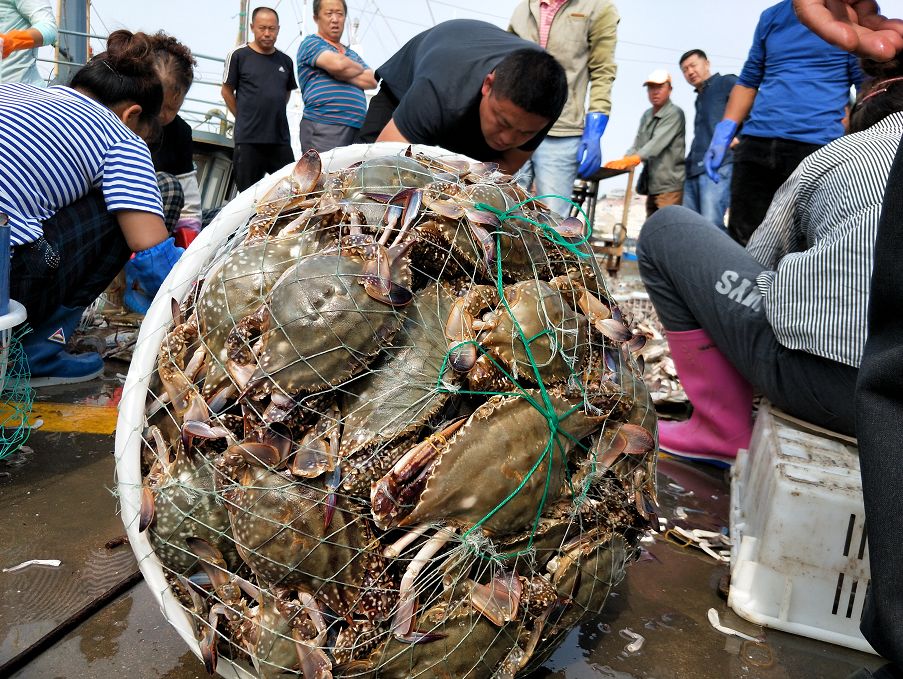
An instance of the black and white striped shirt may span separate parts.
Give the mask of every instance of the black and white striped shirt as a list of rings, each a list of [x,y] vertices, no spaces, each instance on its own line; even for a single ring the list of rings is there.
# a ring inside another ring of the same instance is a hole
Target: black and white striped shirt
[[[875,240],[887,178],[903,133],[903,111],[890,116],[864,131],[839,138],[806,158],[777,192],[764,220],[748,242],[747,252],[767,269],[758,276],[757,283],[764,299],[766,315],[779,342],[785,347],[804,351],[855,367],[859,365],[867,335],[867,309]]]
[[[162,216],[162,204],[150,153],[144,141],[126,127],[112,111],[91,99],[67,87],[36,88],[29,84],[0,84],[0,212],[9,215],[12,246],[36,241],[43,233],[41,223],[66,206],[86,195],[92,187],[101,188],[108,211],[131,210],[150,212]]]

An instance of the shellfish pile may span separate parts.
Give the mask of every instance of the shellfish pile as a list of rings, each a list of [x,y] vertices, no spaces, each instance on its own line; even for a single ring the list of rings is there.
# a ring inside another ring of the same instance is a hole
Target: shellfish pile
[[[139,524],[164,572],[168,586],[190,618],[201,655],[209,671],[240,668],[258,676],[511,677],[540,666],[573,627],[597,615],[655,517],[655,414],[634,355],[646,340],[626,325],[588,248],[581,220],[556,216],[492,164],[414,152],[380,156],[376,147],[360,162],[327,173],[311,150],[257,202],[250,219],[221,244],[184,295],[171,300],[172,320],[158,351],[144,412]]]

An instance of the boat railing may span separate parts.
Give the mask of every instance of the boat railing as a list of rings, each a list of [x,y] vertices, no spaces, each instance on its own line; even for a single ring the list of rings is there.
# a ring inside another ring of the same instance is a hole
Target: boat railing
[[[193,52],[192,53],[198,63],[195,69],[195,77],[191,88],[180,111],[180,116],[195,129],[225,136],[231,137],[234,118],[229,112],[220,92],[222,82],[221,76],[225,63],[224,58]],[[62,80],[69,80],[64,74],[72,72],[70,67],[76,68],[83,66],[83,62],[61,59],[38,58],[38,62],[49,63],[55,67],[48,81],[53,84],[65,84]],[[102,50],[107,39],[105,35],[60,29],[59,33],[65,36],[99,41],[98,51]]]

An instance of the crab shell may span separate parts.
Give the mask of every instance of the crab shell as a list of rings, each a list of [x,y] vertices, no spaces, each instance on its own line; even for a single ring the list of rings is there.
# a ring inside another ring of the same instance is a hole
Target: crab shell
[[[371,481],[385,473],[397,459],[392,453],[391,444],[423,426],[446,402],[449,392],[439,388],[441,383],[454,381],[454,375],[447,363],[448,342],[443,333],[444,324],[454,299],[450,290],[440,283],[416,294],[413,303],[407,310],[404,324],[389,346],[383,349],[386,360],[372,364],[370,373],[348,384],[343,406],[345,418],[341,449],[345,470],[343,474],[343,490],[368,497]],[[407,451],[403,448],[395,454],[399,456]]]
[[[237,321],[258,308],[281,275],[301,258],[316,252],[330,236],[322,230],[309,229],[297,234],[241,246],[228,255],[219,267],[205,281],[196,307],[202,340],[206,346],[210,357],[203,389],[204,396],[209,397],[219,389],[227,378],[225,367],[227,361],[226,340],[234,328]]]
[[[303,587],[311,591],[328,606],[341,615],[356,611],[374,619],[381,619],[390,613],[393,603],[391,589],[382,556],[371,548],[372,538],[367,522],[356,515],[341,495],[337,498],[335,510],[329,525],[324,524],[329,493],[310,484],[296,482],[279,473],[258,465],[247,465],[239,480],[239,487],[230,493],[229,506],[233,535],[241,557],[264,582],[285,587]]]
[[[191,574],[199,560],[188,548],[185,539],[191,537],[201,538],[214,545],[220,550],[226,563],[232,568],[237,568],[240,562],[232,541],[229,515],[216,490],[215,473],[211,464],[203,459],[197,460],[186,455],[179,444],[174,454],[169,447],[162,455],[158,451],[157,459],[145,480],[142,499],[140,530],[148,530],[148,537],[158,558],[165,567],[181,575]]]
[[[254,390],[271,388],[271,383],[287,395],[316,391],[343,382],[366,367],[369,362],[400,328],[404,318],[403,313],[368,294],[364,282],[367,277],[367,262],[351,252],[344,250],[308,256],[286,271],[272,289],[262,310],[264,332],[261,338],[262,349],[248,385]],[[407,287],[410,281],[406,256],[393,267],[392,282]]]
[[[422,473],[413,465],[424,462],[417,447],[413,448],[371,490],[371,499],[374,519],[380,528],[421,524],[433,521],[445,521],[471,526],[485,519],[480,527],[488,534],[508,533],[520,530],[532,523],[542,503],[551,503],[561,496],[565,486],[566,458],[579,441],[600,427],[606,418],[589,416],[565,398],[548,391],[550,406],[560,420],[558,432],[553,437],[546,415],[524,398],[494,396],[478,408],[449,440],[438,448],[435,458],[427,462],[425,487],[411,508],[400,506],[392,499],[399,496],[405,478]],[[542,403],[540,392],[525,392],[534,402]]]
[[[539,280],[527,280],[504,288],[507,306],[501,303],[489,315],[489,329],[477,335],[477,341],[488,355],[481,355],[468,374],[469,385],[476,391],[498,390],[512,387],[510,380],[500,373],[489,357],[493,358],[514,378],[532,384],[537,384],[537,374],[545,385],[560,383],[586,363],[590,349],[588,342],[589,328],[587,318],[574,310],[574,300],[567,300],[568,295]],[[529,359],[524,342],[528,342],[533,364]]]
[[[368,660],[349,663],[336,676],[372,677],[382,679],[409,679],[417,677],[446,677],[489,676],[517,642],[518,621],[498,627],[474,609],[466,598],[452,604],[453,608],[440,604],[428,609],[419,616],[417,627],[419,632],[440,637],[428,643],[406,643],[391,636],[371,653]]]

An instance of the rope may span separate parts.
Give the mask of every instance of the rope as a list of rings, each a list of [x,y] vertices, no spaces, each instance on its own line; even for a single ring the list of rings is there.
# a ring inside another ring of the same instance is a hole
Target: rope
[[[581,445],[578,440],[562,429],[561,423],[580,408],[575,405],[559,416],[556,412],[531,348],[532,342],[551,333],[548,328],[528,339],[517,320],[504,293],[501,257],[496,256],[495,284],[500,303],[506,310],[514,326],[518,339],[523,346],[540,394],[541,403],[530,396],[526,389],[475,340],[458,343],[447,351],[436,387],[439,391],[488,396],[512,396],[524,399],[544,417],[549,427],[549,439],[539,457],[515,489],[503,500],[461,535],[465,539],[473,534],[521,492],[543,462],[547,460],[547,465],[542,496],[536,510],[527,545],[524,549],[508,554],[493,554],[479,552],[483,558],[498,562],[527,554],[531,549],[549,493],[556,445],[562,458],[562,465],[566,473],[569,489],[573,492],[566,451],[558,436],[564,435],[576,445]],[[592,235],[592,227],[581,207],[562,196],[547,194],[519,202],[507,210],[501,210],[485,203],[475,203],[475,209],[492,212],[502,221],[512,218],[527,222],[542,229],[548,238],[578,257],[586,258],[592,255],[579,249]],[[468,344],[476,347],[479,352],[490,360],[496,369],[516,386],[517,392],[492,392],[451,389],[443,385],[441,376],[445,374],[451,355],[461,347]],[[559,198],[576,206],[587,224],[587,234],[575,244],[565,239],[549,225],[515,212],[528,203],[547,197]],[[501,251],[501,232],[495,232],[497,253]],[[585,496],[585,488],[580,496]]]

